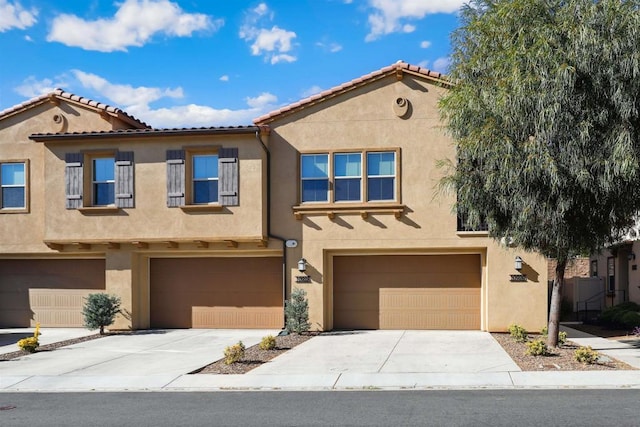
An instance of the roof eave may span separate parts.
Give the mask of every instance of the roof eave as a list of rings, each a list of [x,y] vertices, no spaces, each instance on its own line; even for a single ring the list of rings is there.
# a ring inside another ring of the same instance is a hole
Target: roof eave
[[[170,136],[181,135],[225,135],[234,134],[238,135],[253,134],[264,129],[264,127],[258,126],[248,126],[244,127],[204,128],[166,129],[149,129],[110,131],[92,132],[38,134],[33,134],[29,136],[32,141],[45,143],[93,139],[112,139],[135,138],[146,138]]]

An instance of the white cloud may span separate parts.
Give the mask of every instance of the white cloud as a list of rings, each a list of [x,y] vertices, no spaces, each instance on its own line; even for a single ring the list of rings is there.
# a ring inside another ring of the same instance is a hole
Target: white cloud
[[[254,98],[249,97],[245,98],[247,105],[252,108],[259,109],[263,108],[267,106],[273,106],[277,101],[277,97],[271,93],[265,92]]]
[[[227,75],[222,75],[219,79],[220,81],[227,82],[229,81],[229,76]]]
[[[117,105],[123,106],[125,109],[131,106],[145,105],[163,98],[183,98],[184,96],[182,88],[169,89],[151,88],[142,86],[134,88],[130,85],[114,84],[95,74],[85,72],[78,70],[72,70],[72,73],[83,87],[91,89],[110,99]]]
[[[246,108],[234,109],[217,109],[210,106],[193,104],[177,105],[167,107],[153,108],[152,103],[169,100],[171,105],[184,97],[183,89],[179,87],[175,88],[162,88],[141,86],[137,87],[127,84],[119,84],[113,83],[98,75],[78,70],[71,70],[71,84],[58,85],[63,87],[70,86],[78,86],[95,93],[96,99],[106,99],[108,103],[121,108],[134,116],[156,128],[197,127],[248,125],[252,123],[252,119],[275,109],[278,100],[276,96],[266,92],[254,97],[246,97]],[[43,88],[43,94],[51,90],[44,90],[47,83],[52,83],[46,79],[40,82],[32,81],[30,87],[34,90],[38,87]]]
[[[47,37],[47,41],[56,41],[69,46],[81,47],[86,50],[92,50],[104,52],[125,51],[131,46],[142,46],[150,40],[155,34],[162,34],[172,37],[190,37],[194,32],[204,30],[216,30],[223,25],[223,20],[213,20],[205,14],[195,14],[185,13],[178,4],[165,0],[125,0],[112,18],[87,21],[74,15],[62,14],[54,18],[51,30]]]
[[[429,48],[432,44],[432,42],[430,41],[425,41],[427,40],[420,42],[420,47],[424,49],[425,49]]]
[[[295,32],[281,28],[276,25],[271,26],[274,16],[265,3],[262,3],[255,8],[250,10],[246,14],[244,23],[241,27],[239,33],[240,38],[251,43],[251,53],[255,56],[262,56],[272,64],[283,62],[293,62],[298,59],[292,52],[294,41],[297,36]]]
[[[323,90],[320,86],[316,85],[313,86],[307,89],[302,92],[302,98],[306,98],[319,93],[323,91]]]
[[[342,46],[340,44],[334,43],[329,43],[317,42],[316,45],[317,46],[326,51],[331,53],[335,53],[338,52],[342,50]]]
[[[369,0],[369,6],[374,10],[369,16],[370,33],[365,38],[366,41],[373,41],[384,35],[397,32],[414,32],[415,26],[410,24],[404,23],[405,20],[418,20],[424,18],[427,14],[444,13],[456,13],[467,0]]]
[[[4,32],[14,28],[25,29],[34,25],[37,21],[38,10],[34,8],[28,10],[24,9],[20,3],[16,1],[13,3],[7,0],[0,0],[0,32]]]
[[[66,80],[66,76],[58,76],[53,79],[45,78],[41,80],[37,80],[34,76],[30,76],[24,80],[22,84],[14,89],[16,93],[27,98],[33,98],[53,91],[54,89],[67,86]]]
[[[435,60],[433,66],[433,70],[439,72],[443,73],[447,73],[450,63],[450,58],[448,57],[442,57]]]

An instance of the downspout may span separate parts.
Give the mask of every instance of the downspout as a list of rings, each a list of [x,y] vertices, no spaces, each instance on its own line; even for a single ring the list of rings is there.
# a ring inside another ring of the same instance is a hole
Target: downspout
[[[287,297],[286,291],[287,287],[287,248],[286,243],[287,239],[283,237],[275,235],[271,233],[271,159],[270,152],[260,135],[260,129],[256,131],[255,136],[260,145],[264,151],[266,156],[266,166],[267,186],[266,190],[267,194],[267,237],[276,239],[281,241],[283,250],[282,263],[282,288],[283,308],[286,303]],[[283,331],[286,327],[286,319],[283,311]]]

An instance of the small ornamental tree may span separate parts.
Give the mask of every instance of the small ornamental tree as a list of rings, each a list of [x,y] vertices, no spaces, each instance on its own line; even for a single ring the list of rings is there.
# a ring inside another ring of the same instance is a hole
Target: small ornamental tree
[[[98,329],[100,330],[100,335],[104,335],[104,328],[112,324],[115,320],[115,316],[121,312],[120,307],[121,302],[119,297],[102,293],[97,293],[95,294],[91,294],[85,299],[85,303],[82,311],[84,318],[85,327],[91,330]]]
[[[300,334],[300,333],[309,331],[310,327],[308,310],[309,311],[307,298],[306,297],[306,292],[302,289],[296,289],[292,292],[290,300],[285,301],[285,307],[286,327],[287,331]]]

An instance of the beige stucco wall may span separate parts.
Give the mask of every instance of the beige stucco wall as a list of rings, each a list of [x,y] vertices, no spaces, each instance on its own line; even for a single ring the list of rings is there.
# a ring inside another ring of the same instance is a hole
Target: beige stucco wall
[[[437,102],[444,90],[421,79],[406,75],[401,82],[392,76],[278,119],[271,127],[270,147],[273,163],[272,229],[275,234],[300,241],[298,248],[288,250],[289,288],[299,286],[308,292],[312,325],[318,329],[330,329],[332,325],[332,290],[331,257],[336,254],[398,253],[437,254],[477,253],[482,255],[483,265],[482,290],[482,330],[506,330],[510,323],[518,323],[531,330],[537,330],[546,324],[547,288],[546,260],[541,256],[503,248],[482,234],[456,233],[456,216],[451,212],[455,197],[438,192],[437,185],[444,172],[435,166],[437,160],[455,157],[453,141],[446,136],[439,117]],[[391,212],[372,213],[364,220],[358,212],[348,213],[337,212],[332,220],[323,212],[305,215],[300,221],[294,218],[292,207],[299,204],[299,152],[357,149],[400,149],[399,161],[401,166],[401,203],[405,206],[403,215],[397,220]],[[313,278],[310,284],[296,284],[296,262],[302,256],[309,262],[307,273]],[[406,97],[410,102],[413,110],[408,118],[398,118],[391,107],[398,97]],[[514,259],[516,253],[524,259],[528,282],[510,282],[510,274],[515,274]]]

